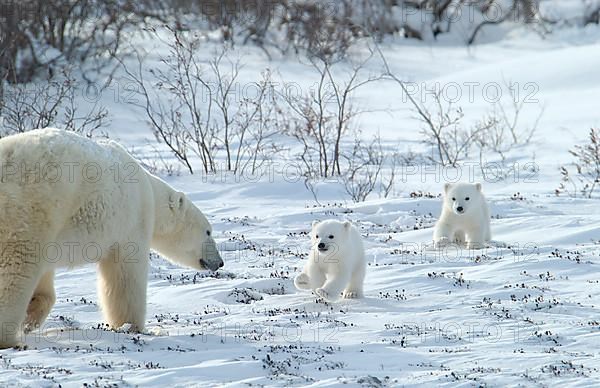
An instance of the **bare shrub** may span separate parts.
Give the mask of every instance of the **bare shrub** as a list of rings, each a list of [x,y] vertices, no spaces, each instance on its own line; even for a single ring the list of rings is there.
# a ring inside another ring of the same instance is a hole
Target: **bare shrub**
[[[372,142],[366,145],[357,139],[351,152],[343,156],[346,161],[346,169],[342,177],[342,181],[345,190],[354,202],[363,202],[375,189],[380,181],[380,175],[384,160],[380,139],[374,138]]]
[[[231,60],[225,47],[207,60],[197,50],[202,41],[200,35],[166,27],[171,36],[166,40],[156,35],[169,49],[169,53],[160,58],[161,67],[147,69],[143,67],[144,58],[138,54],[138,64],[135,70],[124,65],[125,71],[137,86],[137,91],[143,102],[134,103],[143,109],[157,139],[166,145],[191,174],[195,172],[190,157],[194,154],[199,158],[205,173],[215,172],[217,168],[217,159],[223,150],[226,170],[238,173],[248,166],[254,173],[265,160],[270,159],[278,148],[270,140],[276,132],[275,126],[271,125],[275,112],[274,94],[270,71],[265,71],[259,81],[254,84],[255,96],[241,96],[238,78],[241,67],[239,60]]]
[[[271,160],[273,156],[280,152],[283,148],[275,142],[274,137],[279,133],[276,124],[277,107],[276,94],[273,89],[271,72],[267,70],[262,73],[262,78],[255,84],[257,94],[253,98],[245,97],[240,102],[235,118],[236,138],[235,156],[230,158],[233,163],[232,168],[233,172],[243,172],[248,170],[253,176],[263,164]]]
[[[456,167],[459,161],[467,157],[470,149],[474,142],[481,132],[485,131],[494,123],[490,121],[483,121],[478,123],[472,128],[463,128],[462,120],[464,116],[462,109],[460,107],[454,108],[450,102],[445,107],[438,91],[434,95],[434,111],[423,105],[417,110],[418,114],[417,119],[424,123],[423,128],[421,132],[425,143],[431,146],[434,151],[431,157],[432,161],[437,162],[444,166],[449,166]]]
[[[49,127],[55,127],[76,132],[90,137],[106,124],[108,112],[104,107],[95,105],[88,111],[82,114],[77,103],[77,84],[68,71],[64,70],[60,75],[55,76],[53,80],[27,84],[11,85],[7,86],[3,98],[0,102],[0,137],[25,132],[33,129]]]
[[[566,193],[571,196],[576,197],[578,193],[587,198],[591,198],[600,182],[600,129],[591,128],[589,135],[589,141],[587,144],[577,145],[569,152],[575,159],[573,166],[576,170],[572,171],[568,166],[560,166],[560,172],[562,177],[562,181],[556,190],[556,194]]]
[[[432,147],[433,153],[431,160],[441,164],[456,167],[460,161],[468,157],[470,151],[473,147],[478,148],[481,166],[485,165],[483,155],[490,151],[498,154],[504,162],[507,153],[516,146],[528,144],[533,136],[543,113],[543,107],[534,122],[531,126],[525,126],[521,121],[521,115],[526,101],[516,101],[514,94],[511,100],[512,108],[507,108],[500,102],[493,103],[489,114],[480,119],[470,126],[466,128],[462,121],[464,116],[461,107],[456,108],[450,103],[444,104],[439,93],[435,92],[433,96],[434,100],[433,109],[422,104],[416,109],[417,119],[424,124],[422,129],[423,141]]]
[[[129,151],[139,162],[144,168],[153,174],[164,174],[168,176],[179,176],[181,173],[181,164],[176,164],[167,158],[156,146],[149,144],[149,145],[152,150],[151,156],[141,152],[135,148],[131,148]]]
[[[469,152],[473,146],[479,148],[480,165],[484,166],[483,156],[488,150],[498,153],[504,162],[506,153],[515,146],[529,143],[535,132],[544,110],[542,107],[532,126],[525,126],[521,121],[522,112],[526,104],[536,102],[527,98],[520,98],[514,87],[507,83],[504,88],[508,91],[510,103],[508,108],[500,101],[493,103],[489,114],[477,121],[471,127],[465,127],[462,122],[464,115],[462,108],[454,106],[451,101],[444,102],[441,90],[435,90],[433,94],[433,103],[429,106],[416,99],[408,89],[405,82],[392,73],[385,57],[379,48],[377,50],[385,67],[385,76],[398,84],[412,106],[416,114],[415,118],[423,124],[421,132],[424,143],[430,146],[432,150],[431,161],[447,166],[456,167],[460,161],[469,156]]]
[[[387,198],[393,194],[393,192],[399,168],[407,166],[414,166],[415,164],[416,155],[411,152],[406,153],[394,152],[384,152],[382,164],[386,170],[381,172],[379,195],[384,198]]]
[[[91,65],[91,70],[95,71],[107,65],[111,55],[115,55],[121,47],[125,31],[130,27],[134,29],[143,24],[148,17],[159,18],[159,12],[154,12],[159,2],[146,1],[70,0],[45,1],[40,0],[2,2],[2,11],[6,17],[0,17],[0,74],[0,79],[5,79],[12,83],[28,82],[43,69],[46,74],[51,76],[60,70],[64,63],[83,62]]]
[[[153,21],[169,22],[180,31],[189,30],[191,25],[220,30],[225,41],[235,43],[238,36],[244,44],[251,42],[268,51],[271,46],[286,54],[292,50],[332,61],[345,57],[349,48],[361,37],[373,37],[380,40],[387,35],[401,33],[410,38],[427,39],[462,27],[469,36],[466,43],[473,44],[484,26],[514,21],[523,23],[540,22],[544,20],[538,13],[538,2],[534,0],[385,0],[378,1],[358,0],[327,1],[323,0],[296,1],[280,0],[260,0],[248,2],[229,0],[221,1],[213,0],[198,2],[184,0],[172,1],[159,0],[123,1],[101,0],[59,0],[50,2],[39,0],[3,2],[0,20],[0,79],[6,79],[10,82],[27,82],[36,74],[55,74],[64,63],[81,62],[91,65],[90,72],[94,72],[107,65],[110,58],[121,51],[128,33],[142,32]],[[589,4],[585,23],[597,23],[598,7]],[[498,18],[487,15],[501,9],[502,17]],[[461,24],[456,22],[457,14],[462,14],[465,22]],[[472,12],[477,16],[470,21]],[[197,22],[200,17],[205,23]]]
[[[318,203],[318,194],[317,189],[319,181],[333,179],[342,184],[344,189],[353,201],[362,202],[381,185],[381,172],[385,159],[380,140],[376,138],[367,144],[360,140],[358,129],[354,127],[356,118],[366,111],[357,106],[353,101],[355,92],[366,85],[384,79],[381,74],[368,71],[366,67],[375,54],[371,51],[369,55],[360,60],[345,62],[330,62],[325,58],[312,57],[310,64],[318,78],[313,88],[302,94],[287,93],[295,88],[289,88],[285,85],[279,95],[282,105],[279,109],[279,120],[277,125],[282,131],[297,141],[299,150],[297,156],[301,163],[301,170],[306,187]],[[338,69],[349,64],[353,67],[344,78],[339,75]],[[351,152],[344,152],[342,144],[351,138],[353,142]],[[389,191],[393,183],[386,182]]]
[[[159,79],[156,89],[148,85],[144,75],[145,73],[142,65],[143,59],[137,52],[138,58],[138,65],[135,71],[123,65],[125,71],[128,76],[137,86],[136,93],[141,96],[142,100],[140,103],[135,99],[130,100],[130,103],[141,107],[144,111],[153,131],[153,133],[158,141],[166,145],[176,158],[180,162],[185,165],[190,174],[193,174],[193,168],[190,161],[190,154],[189,135],[188,130],[183,122],[183,117],[179,110],[180,106],[170,105],[163,102],[158,95],[157,92],[162,86]],[[176,96],[182,94],[183,99],[187,94],[182,84],[179,89],[170,89],[170,92]],[[205,169],[209,167],[206,163]],[[192,127],[193,131],[197,129]]]
[[[530,143],[538,127],[539,122],[544,112],[543,106],[540,110],[534,122],[529,125],[522,124],[522,116],[523,110],[528,102],[525,98],[520,101],[511,87],[506,87],[510,94],[510,106],[506,107],[501,101],[494,103],[489,114],[485,119],[489,122],[485,130],[479,133],[476,140],[481,153],[488,150],[500,155],[503,162],[506,158],[506,154],[516,146]]]
[[[484,27],[511,22],[525,24],[543,24],[544,18],[538,14],[538,0],[382,0],[378,1],[360,0],[341,0],[337,1],[319,0],[298,1],[278,0],[261,0],[249,2],[208,0],[201,2],[184,1],[164,2],[162,6],[172,9],[171,13],[183,13],[201,16],[208,28],[221,31],[224,41],[235,42],[238,36],[244,44],[252,41],[268,53],[272,47],[284,53],[292,51],[304,53],[332,61],[345,57],[349,48],[358,40],[364,37],[371,37],[380,41],[386,36],[400,33],[406,37],[424,40],[435,39],[440,35],[460,30],[460,35],[465,34],[466,43],[473,44]]]
[[[323,59],[313,58],[311,65],[318,75],[318,80],[315,88],[299,96],[283,92],[281,96],[285,106],[291,112],[291,116],[285,119],[282,126],[286,132],[298,141],[302,148],[299,157],[303,164],[306,174],[325,178],[335,175],[341,175],[343,170],[341,164],[341,141],[347,133],[351,132],[353,121],[357,116],[365,112],[352,104],[352,95],[360,88],[368,84],[382,79],[381,75],[368,73],[364,66],[372,59],[372,53],[364,59],[352,64],[353,68],[345,81],[341,81],[334,76],[334,69],[335,65]]]
[[[458,163],[467,157],[471,148],[482,133],[486,132],[496,124],[495,118],[491,117],[480,121],[471,127],[465,128],[462,120],[464,116],[462,108],[456,107],[450,102],[444,103],[440,91],[436,91],[433,95],[434,102],[431,107],[419,102],[411,97],[410,100],[416,113],[416,119],[423,124],[421,131],[423,142],[432,148],[431,161],[446,166],[456,167]]]
[[[399,2],[394,0],[373,1],[367,0],[353,0],[353,6],[355,10],[352,21],[355,27],[359,26],[362,31],[378,41],[382,41],[384,37],[398,33],[403,29],[402,19],[397,16],[395,11],[402,11],[402,8],[399,9]]]
[[[585,3],[584,20],[584,25],[591,24],[600,24],[600,2],[589,1]]]
[[[544,20],[539,14],[539,0],[514,0],[506,2],[495,0],[490,1],[484,0],[478,0],[477,5],[478,9],[482,17],[479,22],[474,25],[467,43],[470,45],[474,43],[478,35],[484,27],[491,25],[497,25],[508,22],[518,22],[528,24],[536,24],[544,28]],[[501,10],[499,17],[492,17],[490,13],[495,13]],[[469,0],[461,0],[462,3],[467,5]]]
[[[393,8],[400,9],[397,1],[340,0],[336,1],[312,0],[308,1],[264,0],[245,2],[228,0],[224,1],[209,0],[201,2],[182,1],[167,3],[175,12],[181,12],[201,17],[209,29],[220,30],[223,40],[233,43],[241,40],[242,44],[253,43],[262,48],[271,57],[272,48],[282,53],[294,52],[318,57],[332,62],[345,57],[349,48],[359,39],[366,36],[375,36],[380,39],[387,35],[400,31],[400,23],[394,17]]]
[[[350,0],[342,0],[335,2],[293,2],[285,3],[284,12],[279,23],[281,27],[285,27],[285,38],[284,42],[288,42],[296,51],[306,50],[309,55],[330,61],[343,58],[349,48],[360,34],[360,30],[353,28],[354,3]]]

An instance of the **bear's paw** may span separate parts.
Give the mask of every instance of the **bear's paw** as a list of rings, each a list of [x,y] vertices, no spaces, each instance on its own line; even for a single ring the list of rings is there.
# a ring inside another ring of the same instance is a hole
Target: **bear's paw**
[[[303,273],[302,273],[297,276],[296,277],[294,281],[295,286],[299,289],[310,289],[310,279],[307,274]]]
[[[338,296],[331,293],[323,288],[319,288],[315,290],[315,293],[320,297],[327,301],[332,302],[337,300],[338,298]]]
[[[343,296],[344,299],[356,299],[361,297],[360,293],[356,291],[344,291],[342,296]]]
[[[443,237],[435,241],[434,245],[436,249],[438,249],[446,247],[452,244],[449,238],[447,237]]]

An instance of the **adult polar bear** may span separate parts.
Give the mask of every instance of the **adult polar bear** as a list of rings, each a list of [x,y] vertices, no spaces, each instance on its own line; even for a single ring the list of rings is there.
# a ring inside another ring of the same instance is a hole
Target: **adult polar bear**
[[[132,330],[143,330],[145,321],[148,260],[149,249],[153,248],[173,261],[191,268],[215,270],[224,265],[211,235],[212,229],[205,216],[185,196],[145,170],[120,146],[113,141],[97,142],[73,133],[54,129],[40,129],[0,139],[0,146],[0,314],[0,349],[16,345],[20,330],[34,327],[43,323],[55,301],[53,278],[56,267],[70,267],[91,262],[98,263],[99,274],[98,287],[99,297],[105,318],[111,327],[117,328],[129,322]]]

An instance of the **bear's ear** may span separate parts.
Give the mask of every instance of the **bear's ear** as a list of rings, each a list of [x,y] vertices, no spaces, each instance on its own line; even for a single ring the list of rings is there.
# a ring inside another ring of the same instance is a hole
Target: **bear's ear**
[[[447,193],[451,185],[451,183],[445,183],[444,186],[444,192]]]
[[[315,228],[318,224],[319,222],[315,220],[312,222],[312,228]]]
[[[349,221],[344,221],[343,225],[346,230],[348,230],[351,226],[351,222]]]
[[[169,199],[169,208],[172,210],[182,210],[184,206],[185,202],[185,196],[183,193],[179,192],[175,192],[170,194]]]
[[[482,186],[481,183],[476,183],[475,186],[478,191],[481,191]]]

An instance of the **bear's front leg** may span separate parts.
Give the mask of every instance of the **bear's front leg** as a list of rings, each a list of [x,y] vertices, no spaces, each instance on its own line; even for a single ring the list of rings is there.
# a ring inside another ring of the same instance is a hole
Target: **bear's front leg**
[[[434,241],[434,247],[437,249],[442,248],[449,245],[453,242],[453,230],[451,226],[445,223],[439,223],[435,226],[433,239]]]
[[[465,244],[466,239],[464,231],[460,230],[456,230],[454,234],[454,238],[453,242],[458,245],[461,246],[464,244]]]
[[[112,329],[117,329],[126,324],[131,324],[130,332],[143,332],[145,325],[147,280],[149,248],[139,247],[138,252],[131,258],[115,257],[119,253],[113,253],[99,263],[99,271],[98,288],[99,298],[106,321]]]
[[[297,276],[294,281],[295,284],[298,289],[309,290],[314,290],[322,286],[325,281],[325,276],[315,263],[307,263],[304,269],[304,271]],[[309,260],[313,260],[311,257]]]
[[[56,300],[54,286],[54,271],[47,271],[41,278],[34,292],[27,309],[27,316],[24,323],[24,331],[28,332],[42,325],[52,308]]]
[[[339,298],[342,291],[348,284],[350,280],[351,276],[351,271],[348,269],[344,269],[337,273],[331,275],[325,282],[322,288],[317,288],[315,291],[316,294],[326,300],[331,302],[335,301]]]
[[[297,277],[294,279],[294,283],[297,289],[307,290],[311,289],[310,284],[310,279],[308,275],[303,272],[296,276]]]
[[[468,249],[481,249],[485,248],[484,233],[486,231],[484,231],[480,229],[474,229],[476,230],[469,231],[467,234],[466,238],[467,244],[466,244]]]
[[[32,297],[35,288],[41,276],[42,269],[38,267],[38,259],[33,257],[20,257],[18,254],[6,256],[4,251],[0,256],[0,263],[3,263],[0,269],[0,349],[8,348],[18,346],[20,342],[18,338],[21,332],[23,323],[25,319],[28,305]]]
[[[350,281],[348,285],[343,292],[343,298],[348,299],[362,298],[364,293],[363,292],[363,285],[366,272],[365,266],[360,266],[360,268],[356,269],[352,275]]]

